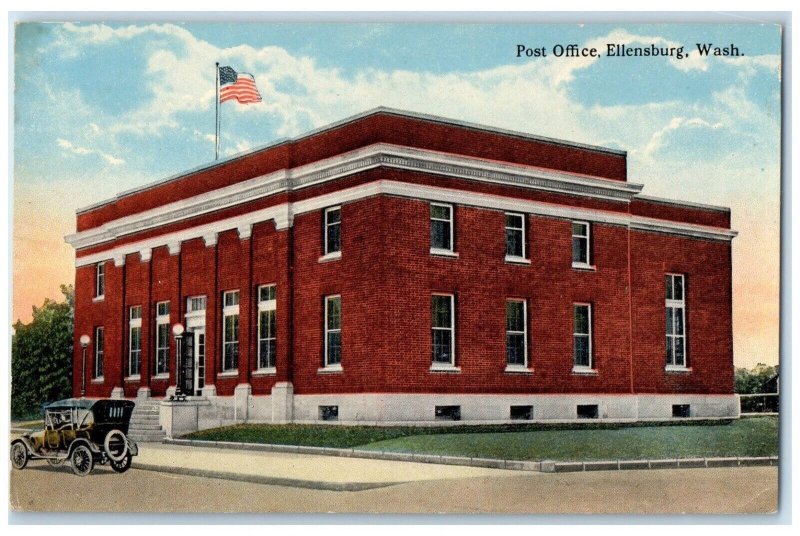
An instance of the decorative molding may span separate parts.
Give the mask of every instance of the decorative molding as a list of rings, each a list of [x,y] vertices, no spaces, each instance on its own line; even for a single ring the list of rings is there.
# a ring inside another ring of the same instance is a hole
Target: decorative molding
[[[218,232],[208,232],[202,235],[203,240],[206,247],[211,247],[217,245],[218,236]]]
[[[203,237],[208,247],[216,242],[216,235],[221,232],[271,220],[275,221],[276,229],[283,230],[291,226],[295,215],[316,211],[328,206],[342,204],[379,195],[388,195],[437,202],[443,202],[494,210],[521,213],[629,227],[639,230],[668,233],[707,239],[730,241],[738,233],[727,229],[638,217],[622,213],[565,206],[494,195],[474,193],[455,189],[418,185],[393,181],[378,180],[374,182],[291,203],[286,203],[234,217],[112,248],[105,251],[76,258],[76,266],[84,266],[142,250]]]
[[[288,170],[284,169],[142,212],[113,220],[98,227],[65,236],[65,240],[77,250],[110,241],[128,235],[212,212],[290,190],[296,190],[337,179],[378,167],[385,167],[425,172],[466,179],[610,200],[627,202],[642,189],[642,185],[584,175],[561,172],[517,164],[495,162],[457,155],[380,143]]]
[[[630,225],[632,229],[653,232],[683,235],[698,238],[717,240],[731,240],[739,234],[736,230],[721,228],[702,225],[676,222],[638,216],[631,216],[631,220]]]
[[[242,225],[237,228],[240,240],[245,240],[250,238],[252,234],[252,226],[251,222],[246,224]]]
[[[151,260],[152,256],[152,248],[145,248],[139,251],[141,263],[142,262],[147,262]]]
[[[126,255],[125,253],[115,251],[112,256],[115,267],[121,267],[125,265]],[[104,256],[102,260],[108,259],[110,257]]]
[[[180,253],[181,249],[181,242],[179,241],[174,241],[167,244],[168,250],[170,255],[176,255]]]

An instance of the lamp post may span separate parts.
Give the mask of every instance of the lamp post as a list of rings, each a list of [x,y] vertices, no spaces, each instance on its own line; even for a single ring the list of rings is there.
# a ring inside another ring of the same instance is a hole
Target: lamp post
[[[87,348],[91,341],[90,337],[85,334],[80,337],[80,342],[82,349],[82,366],[81,389],[81,398],[85,397],[85,376],[86,354]]]
[[[185,396],[182,392],[181,379],[181,358],[182,350],[181,345],[184,332],[184,326],[180,323],[173,324],[172,330],[176,343],[176,371],[175,375],[176,379],[176,384],[175,399],[181,399]]]

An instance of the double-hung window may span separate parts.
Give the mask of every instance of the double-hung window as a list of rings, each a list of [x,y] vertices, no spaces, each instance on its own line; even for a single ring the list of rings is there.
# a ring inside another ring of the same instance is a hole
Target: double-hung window
[[[431,203],[430,207],[431,253],[437,254],[453,254],[454,250],[453,217],[453,206],[448,204]]]
[[[666,368],[686,368],[687,364],[686,329],[685,322],[686,315],[685,286],[685,276],[678,274],[667,274],[665,278],[666,282]]]
[[[526,258],[525,237],[525,218],[524,214],[512,213],[505,213],[505,233],[506,255],[506,260],[523,260]]]
[[[592,308],[590,304],[573,304],[573,364],[575,370],[591,370],[593,367],[592,344]]]
[[[327,208],[324,212],[324,255],[333,255],[341,252],[341,206]]]
[[[263,370],[274,369],[276,365],[276,285],[265,285],[258,287],[258,369]]]
[[[590,267],[591,233],[591,228],[589,222],[572,222],[572,267]]]
[[[139,377],[141,369],[141,335],[142,325],[141,306],[134,306],[129,308],[129,345],[128,368],[128,376],[133,377]]]
[[[164,375],[168,374],[170,335],[170,303],[167,301],[156,303],[156,360],[155,375]]]
[[[101,262],[96,265],[95,292],[95,298],[100,299],[104,297],[105,281],[105,263]]]
[[[342,316],[340,295],[326,296],[324,300],[324,367],[340,367],[342,358],[341,353],[341,326]]]
[[[527,368],[527,320],[526,301],[515,299],[506,300],[506,344],[507,366],[510,369],[515,369]]]
[[[100,326],[95,328],[95,341],[94,364],[94,379],[102,379],[104,375],[104,327]]]
[[[455,367],[454,324],[454,296],[447,294],[433,294],[431,304],[432,330],[432,368],[441,367]]]
[[[238,368],[239,346],[239,290],[227,291],[223,293],[223,312],[222,363],[222,368],[223,372],[236,370]]]

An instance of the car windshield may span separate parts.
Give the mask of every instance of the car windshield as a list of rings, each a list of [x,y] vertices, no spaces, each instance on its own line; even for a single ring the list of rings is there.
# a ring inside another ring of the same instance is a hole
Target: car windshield
[[[50,410],[46,412],[46,417],[45,424],[48,429],[55,430],[65,429],[71,427],[72,423],[72,411],[68,409],[61,410]]]

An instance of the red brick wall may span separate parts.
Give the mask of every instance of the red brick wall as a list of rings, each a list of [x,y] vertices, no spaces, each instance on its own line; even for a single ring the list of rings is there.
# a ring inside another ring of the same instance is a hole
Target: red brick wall
[[[733,393],[732,313],[731,306],[731,249],[729,243],[685,238],[651,233],[633,232],[631,241],[633,286],[633,351],[635,363],[634,385],[638,393]],[[665,327],[666,310],[665,301],[665,273],[685,274],[688,351],[688,362],[691,372],[666,372]]]
[[[382,301],[388,298],[381,287],[386,264],[380,230],[386,199],[377,197],[342,206],[342,213],[342,239],[342,260],[320,263],[319,258],[323,255],[322,236],[322,210],[295,217],[293,230],[295,259],[294,298],[294,315],[293,376],[295,393],[334,392],[372,392],[385,390],[382,375],[385,369],[384,359],[387,349],[382,319],[384,315]],[[344,373],[318,374],[318,370],[323,364],[323,298],[335,294],[342,295],[342,365]]]
[[[156,397],[174,383],[174,346],[171,342],[170,380],[150,380],[146,372],[153,370],[155,349],[154,320],[156,302],[169,299],[172,322],[183,321],[187,296],[206,295],[207,383],[216,385],[219,395],[231,395],[238,383],[251,383],[254,394],[268,394],[276,381],[293,381],[297,394],[336,392],[551,393],[583,392],[732,393],[731,274],[730,243],[635,231],[630,234],[625,226],[592,224],[594,271],[574,270],[571,265],[571,229],[569,220],[541,217],[527,217],[527,250],[531,265],[512,265],[504,262],[504,214],[499,211],[455,206],[456,259],[430,256],[429,203],[417,200],[382,195],[342,206],[342,259],[322,263],[322,210],[296,216],[292,229],[277,231],[272,221],[254,225],[251,238],[242,240],[235,229],[219,233],[217,245],[207,246],[201,238],[183,242],[179,255],[170,255],[165,246],[153,249],[151,261],[142,263],[138,254],[128,255],[122,268],[106,262],[106,298],[94,303],[94,265],[76,270],[75,392],[80,390],[80,334],[94,335],[94,326],[106,326],[105,383],[87,383],[88,396],[109,396],[112,387],[124,385],[126,396],[135,396],[138,387],[149,383]],[[664,273],[686,273],[690,373],[667,373],[664,369]],[[431,355],[430,302],[433,291],[456,295],[456,374],[430,372]],[[278,286],[277,374],[256,375],[256,287],[272,283]],[[524,298],[528,304],[529,358],[533,374],[505,374],[505,298]],[[220,368],[221,293],[237,288],[240,292],[240,368],[233,377],[215,377]],[[593,305],[593,356],[598,374],[589,376],[572,373],[572,304],[585,301]],[[323,296],[342,294],[342,373],[322,374]],[[143,305],[142,382],[122,382],[127,355],[128,309],[132,305]],[[87,350],[87,374],[93,369],[94,342]],[[348,181],[368,181],[380,176],[373,172]],[[404,173],[424,185],[428,175]]]
[[[632,214],[653,218],[727,228],[730,228],[730,211],[677,205],[672,203],[655,201],[647,199],[634,198],[631,203],[630,210]]]

